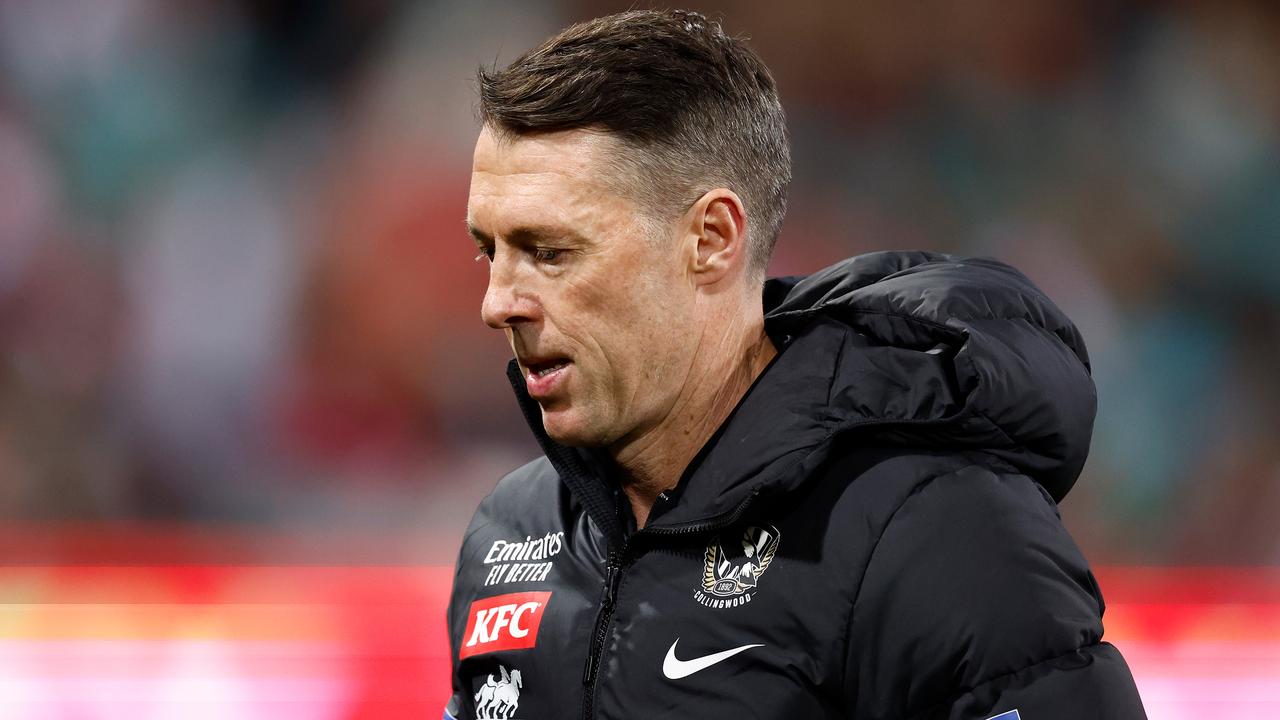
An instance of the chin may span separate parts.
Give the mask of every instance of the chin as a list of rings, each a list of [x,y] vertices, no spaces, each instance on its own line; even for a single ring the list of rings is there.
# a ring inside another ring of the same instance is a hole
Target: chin
[[[579,414],[567,409],[549,411],[543,407],[542,412],[542,418],[544,429],[551,439],[560,444],[573,447],[595,447],[606,444],[594,423],[589,422]]]

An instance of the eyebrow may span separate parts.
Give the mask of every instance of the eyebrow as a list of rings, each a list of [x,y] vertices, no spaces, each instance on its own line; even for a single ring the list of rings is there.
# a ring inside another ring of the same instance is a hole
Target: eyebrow
[[[515,244],[538,244],[553,240],[567,241],[577,244],[586,244],[586,239],[579,234],[571,230],[539,226],[517,227],[506,235],[507,240]],[[494,238],[468,222],[467,227],[469,233],[479,244],[493,244]]]
[[[492,237],[480,230],[469,221],[465,221],[466,226],[469,233],[476,241],[481,243],[492,242]]]

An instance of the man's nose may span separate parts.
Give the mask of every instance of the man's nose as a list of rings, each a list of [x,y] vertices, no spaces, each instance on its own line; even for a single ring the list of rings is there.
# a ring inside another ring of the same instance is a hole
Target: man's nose
[[[489,282],[482,304],[481,312],[482,318],[487,325],[495,329],[505,329],[522,322],[527,322],[536,318],[537,304],[528,289],[523,287],[519,280],[517,268],[496,256],[491,262]]]

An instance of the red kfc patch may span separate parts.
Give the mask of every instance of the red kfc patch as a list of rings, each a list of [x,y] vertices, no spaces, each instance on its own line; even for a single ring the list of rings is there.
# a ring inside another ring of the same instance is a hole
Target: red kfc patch
[[[537,635],[546,605],[552,592],[522,592],[501,595],[475,601],[471,604],[466,628],[463,635],[463,644],[459,654],[460,659],[496,651],[530,648],[535,646]]]

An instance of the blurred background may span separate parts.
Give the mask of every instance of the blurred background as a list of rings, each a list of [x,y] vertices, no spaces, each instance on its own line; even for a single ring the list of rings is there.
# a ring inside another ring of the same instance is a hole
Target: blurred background
[[[527,2],[0,0],[0,714],[7,718],[326,718],[438,716],[448,686],[443,612],[454,556],[472,509],[501,475],[537,454],[502,374],[509,349],[478,317],[487,273],[463,227],[475,123],[473,77],[479,65],[503,64],[571,22],[628,8],[629,2]],[[1062,515],[1103,582],[1108,635],[1130,659],[1152,718],[1280,717],[1280,6],[1269,0],[793,2],[691,3],[755,46],[776,75],[791,126],[796,174],[773,274],[803,274],[857,252],[918,248],[997,256],[1024,270],[1077,322],[1089,344],[1100,401],[1091,458]]]

